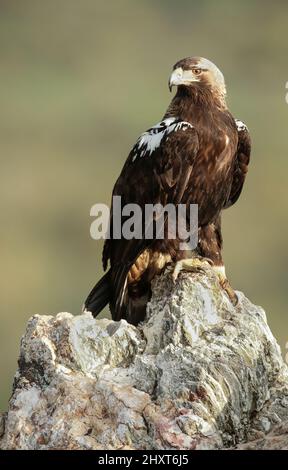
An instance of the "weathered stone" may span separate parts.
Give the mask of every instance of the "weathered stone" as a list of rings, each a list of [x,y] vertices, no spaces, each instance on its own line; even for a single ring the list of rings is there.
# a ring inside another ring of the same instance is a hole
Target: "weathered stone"
[[[13,393],[7,414],[2,415],[0,425],[1,449],[156,449],[279,448],[288,448],[288,373],[279,348],[267,324],[264,310],[250,303],[242,293],[238,293],[239,304],[233,307],[210,268],[205,275],[182,273],[174,285],[169,271],[154,280],[153,296],[147,310],[147,319],[136,328],[125,321],[116,322],[106,319],[96,320],[88,313],[73,317],[70,313],[60,313],[56,317],[36,315],[29,320],[25,334],[22,338],[18,370],[15,377]]]

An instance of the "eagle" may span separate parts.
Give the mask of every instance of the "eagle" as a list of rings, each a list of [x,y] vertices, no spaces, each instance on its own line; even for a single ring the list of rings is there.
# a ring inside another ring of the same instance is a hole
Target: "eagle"
[[[92,313],[95,318],[108,303],[114,320],[126,319],[130,323],[136,325],[145,318],[147,303],[151,297],[151,283],[154,277],[162,272],[169,264],[172,268],[172,277],[175,283],[181,271],[203,271],[209,264],[214,269],[221,285],[233,303],[237,304],[237,297],[226,276],[222,255],[221,215],[223,210],[233,205],[240,196],[246,176],[250,159],[251,141],[247,126],[241,121],[234,118],[227,108],[224,76],[217,66],[209,60],[201,57],[189,57],[179,61],[174,65],[169,81],[169,89],[175,86],[177,90],[162,120],[141,135],[130,152],[113,190],[113,196],[121,196],[121,205],[136,203],[142,208],[147,204],[171,204],[188,206],[192,204],[198,204],[198,245],[192,250],[180,249],[180,239],[168,237],[166,228],[164,237],[160,240],[155,236],[129,239],[109,237],[105,240],[103,252],[103,267],[106,273],[90,292],[84,304],[84,310]],[[111,210],[110,231],[113,226],[113,210]],[[147,226],[156,222],[153,214]]]

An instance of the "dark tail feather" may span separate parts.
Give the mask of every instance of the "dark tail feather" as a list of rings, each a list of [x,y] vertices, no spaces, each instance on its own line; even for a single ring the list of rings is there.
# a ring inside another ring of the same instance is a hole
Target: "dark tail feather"
[[[92,313],[95,318],[110,301],[111,292],[110,281],[110,274],[111,276],[110,269],[99,281],[93,288],[85,301],[83,309]]]

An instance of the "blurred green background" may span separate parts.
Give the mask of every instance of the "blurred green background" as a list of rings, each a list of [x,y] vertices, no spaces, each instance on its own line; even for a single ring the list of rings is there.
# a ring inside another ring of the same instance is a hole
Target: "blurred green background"
[[[288,79],[287,60],[287,28],[288,4],[284,1],[247,1],[122,0],[111,2],[92,0],[0,0],[0,43],[1,55],[0,99],[1,107],[0,119],[1,263],[0,268],[1,304],[0,353],[1,379],[0,407],[6,409],[17,361],[20,338],[29,317],[34,314],[54,314],[60,311],[79,313],[84,298],[101,273],[101,243],[90,239],[90,207],[97,202],[109,202],[113,184],[133,143],[141,132],[160,120],[171,98],[166,83],[172,66],[180,58],[191,55],[201,55],[214,61],[225,74],[228,90],[229,106],[234,115],[247,123],[253,138],[253,153],[249,176],[241,198],[223,217],[226,269],[234,287],[245,292],[250,299],[266,309],[270,325],[283,349],[288,338],[287,295],[287,237],[288,105],[285,101],[285,84]]]

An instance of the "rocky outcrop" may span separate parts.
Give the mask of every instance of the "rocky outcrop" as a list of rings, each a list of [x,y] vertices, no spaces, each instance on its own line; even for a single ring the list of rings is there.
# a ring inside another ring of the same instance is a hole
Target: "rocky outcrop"
[[[167,272],[154,281],[152,298],[147,310],[147,319],[137,328],[123,321],[117,322],[108,319],[94,320],[90,313],[74,316],[68,313],[59,313],[56,317],[35,315],[29,321],[21,343],[19,363],[8,411],[0,421],[1,449],[174,449],[263,448],[288,448],[288,371],[281,357],[280,349],[267,324],[264,311],[250,302],[243,294],[238,293],[239,303],[235,308],[220,287],[211,268],[204,274],[181,273],[176,283],[172,282],[171,273]]]

